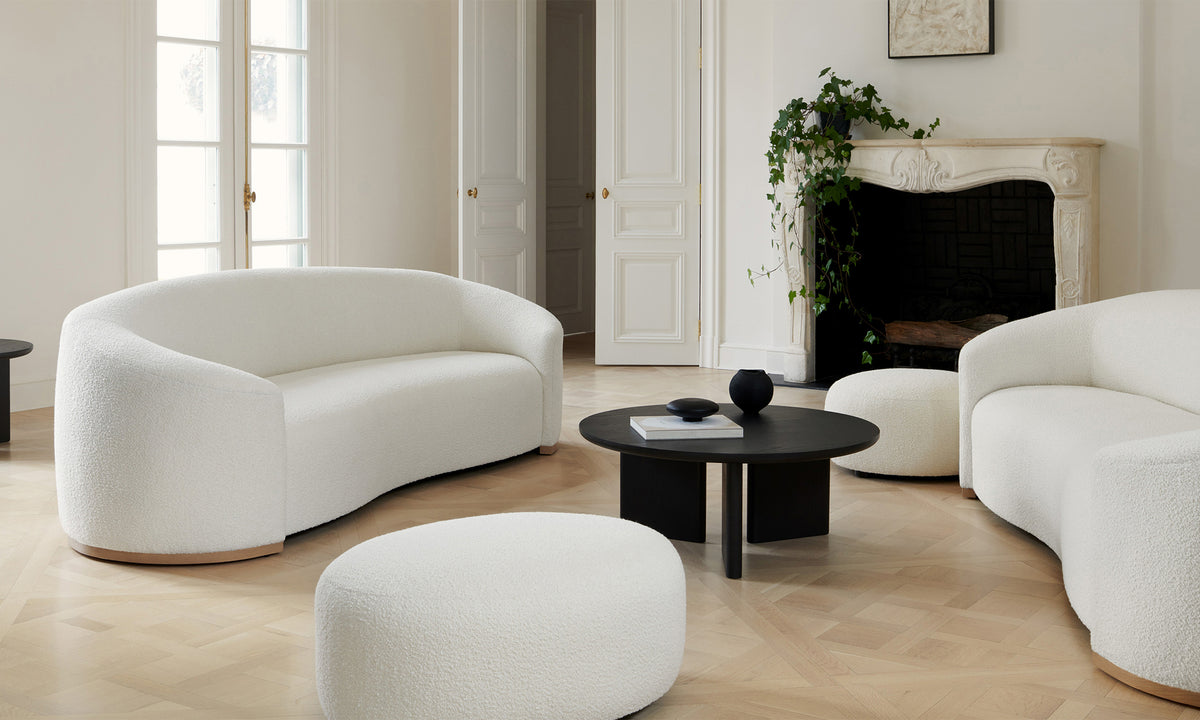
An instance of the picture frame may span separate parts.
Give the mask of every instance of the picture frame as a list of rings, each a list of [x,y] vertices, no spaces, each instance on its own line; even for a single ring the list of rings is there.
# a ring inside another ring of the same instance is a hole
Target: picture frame
[[[995,53],[995,0],[888,0],[888,57],[894,59],[973,55],[990,55]]]

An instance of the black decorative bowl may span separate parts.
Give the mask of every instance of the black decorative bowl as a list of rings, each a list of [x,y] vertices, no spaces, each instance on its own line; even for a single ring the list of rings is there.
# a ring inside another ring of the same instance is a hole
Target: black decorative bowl
[[[674,415],[679,417],[686,421],[695,422],[715,413],[719,410],[719,405],[711,400],[699,398],[681,398],[670,401],[666,406],[667,411]]]

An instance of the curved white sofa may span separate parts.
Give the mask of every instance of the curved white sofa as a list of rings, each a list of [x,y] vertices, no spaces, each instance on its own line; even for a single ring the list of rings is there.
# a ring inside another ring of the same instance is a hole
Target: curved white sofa
[[[1067,595],[1080,620],[1090,629],[1094,660],[1100,669],[1139,689],[1183,703],[1200,706],[1200,371],[1200,289],[1142,293],[1048,313],[993,328],[965,345],[960,358],[960,482],[999,516],[1038,537],[1060,556]]]
[[[562,328],[549,312],[508,292],[434,273],[398,269],[314,268],[309,269],[232,271],[140,285],[76,307],[64,321],[58,361],[55,415],[55,451],[60,520],[73,548],[87,555],[130,562],[177,563],[228,561],[278,552],[286,536],[336,518],[405,483],[538,450],[553,452],[561,427]]]

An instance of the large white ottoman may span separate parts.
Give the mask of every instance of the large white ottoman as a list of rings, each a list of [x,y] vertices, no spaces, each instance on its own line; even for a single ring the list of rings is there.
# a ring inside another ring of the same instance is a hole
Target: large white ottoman
[[[879,441],[867,450],[833,459],[834,464],[854,471],[899,476],[949,476],[958,474],[958,374],[950,371],[912,368],[893,368],[860,372],[837,380],[827,391],[825,410],[857,416],[874,423],[880,428]]]
[[[663,695],[673,685],[681,664],[685,634],[685,577],[679,555],[666,537],[642,525],[612,517],[557,513],[511,513],[456,519],[419,526],[374,538],[350,549],[326,567],[315,592],[318,699],[331,720],[420,719],[614,720],[639,710]]]

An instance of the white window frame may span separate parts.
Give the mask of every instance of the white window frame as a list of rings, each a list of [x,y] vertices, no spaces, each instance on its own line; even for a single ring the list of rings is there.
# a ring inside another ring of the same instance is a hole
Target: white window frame
[[[155,0],[126,0],[127,29],[126,68],[126,286],[157,280],[157,129],[156,105],[157,23]],[[336,34],[335,1],[309,0],[308,55],[308,266],[334,265],[337,261],[337,249],[333,231],[336,179],[328,142],[336,123],[336,73],[331,62]],[[232,263],[223,254],[221,270],[246,266],[242,200],[245,146],[238,134],[231,158],[222,158],[223,167],[232,167],[232,174],[222,171],[222,226],[229,224],[234,238]],[[223,25],[232,20],[236,52],[222,62],[232,62],[234,72],[243,73],[242,35],[245,0],[223,0]],[[238,94],[231,89],[222,92],[222,127],[243,124],[240,115],[231,119],[230,107],[240,110],[241,101],[234,103],[229,96]]]

